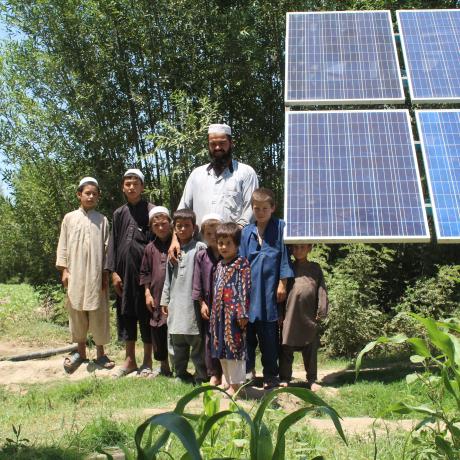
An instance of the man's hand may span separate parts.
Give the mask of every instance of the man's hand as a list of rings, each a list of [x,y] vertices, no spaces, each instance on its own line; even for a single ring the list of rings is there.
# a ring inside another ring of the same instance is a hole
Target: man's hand
[[[277,303],[281,303],[285,301],[287,296],[286,283],[287,285],[287,279],[283,279],[279,281],[279,282],[277,290],[277,294],[276,299],[277,297]]]
[[[68,269],[66,268],[64,268],[62,272],[62,275],[61,280],[64,287],[66,289],[68,288],[68,284],[70,275]]]
[[[248,323],[248,318],[241,318],[236,320],[240,328],[244,330],[246,327]]]
[[[109,273],[105,271],[104,271],[102,275],[102,291],[106,291],[108,289],[109,283]]]
[[[201,301],[201,315],[204,320],[209,320],[209,308],[207,304],[203,301]]]
[[[112,275],[112,283],[116,292],[116,294],[120,297],[122,297],[123,287],[123,283],[121,277],[115,272],[113,272]]]
[[[153,313],[155,308],[154,301],[154,300],[150,292],[146,292],[145,294],[146,304],[147,309],[152,313]]]
[[[162,306],[161,307],[162,311],[165,316],[167,317],[168,315],[168,306],[164,305]]]
[[[172,241],[168,251],[168,256],[170,260],[173,264],[177,265],[180,252],[180,246],[179,242],[175,233],[173,233]]]

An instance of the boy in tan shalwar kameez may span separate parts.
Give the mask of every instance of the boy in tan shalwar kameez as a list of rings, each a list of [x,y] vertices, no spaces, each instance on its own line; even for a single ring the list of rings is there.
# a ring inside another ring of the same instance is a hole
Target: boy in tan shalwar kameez
[[[56,266],[62,273],[62,282],[67,291],[66,300],[66,308],[69,313],[70,330],[72,335],[72,341],[77,343],[78,351],[65,358],[64,365],[65,372],[72,373],[86,360],[86,347],[87,333],[91,333],[96,344],[97,356],[94,364],[106,369],[112,369],[115,364],[105,354],[103,346],[110,342],[108,279],[108,273],[104,271],[105,258],[109,239],[109,226],[107,218],[95,210],[100,196],[100,191],[96,178],[86,177],[80,181],[77,194],[81,206],[76,210],[65,215],[61,227],[61,231],[58,245]]]

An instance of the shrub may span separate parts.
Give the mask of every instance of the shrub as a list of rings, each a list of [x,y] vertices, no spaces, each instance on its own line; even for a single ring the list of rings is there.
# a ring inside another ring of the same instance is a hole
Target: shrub
[[[436,319],[441,319],[459,315],[460,311],[460,265],[447,265],[438,267],[438,271],[435,276],[422,278],[416,281],[414,285],[407,288],[400,302],[394,309],[397,313],[391,321],[387,328],[387,333],[403,332],[407,335],[419,335],[423,333],[420,323],[413,318],[409,313],[415,313]]]
[[[460,458],[460,353],[460,320],[437,322],[433,319],[410,313],[411,317],[423,328],[427,340],[416,337],[409,338],[402,334],[392,337],[380,337],[376,340],[367,344],[359,354],[356,361],[356,378],[358,374],[363,356],[379,344],[397,344],[408,343],[415,353],[410,359],[413,363],[422,365],[421,370],[406,376],[407,385],[419,384],[423,387],[428,399],[427,404],[415,406],[411,404],[411,400],[398,402],[387,408],[386,412],[401,414],[419,413],[424,417],[413,429],[410,433],[412,443],[407,452],[403,452],[403,458],[420,459],[438,459],[455,460]],[[449,410],[445,400],[454,397],[456,407],[454,411]]]
[[[64,302],[65,294],[63,288],[59,285],[52,283],[46,283],[48,284],[43,284],[36,287],[36,291],[38,292],[41,306],[40,309],[40,313],[44,320],[61,326],[67,326],[68,322],[68,315],[65,309]]]
[[[324,338],[328,353],[335,356],[350,356],[354,354],[375,336],[381,333],[387,317],[385,313],[384,299],[381,294],[385,289],[387,281],[385,276],[389,266],[393,262],[394,252],[390,248],[360,244],[344,246],[346,256],[337,262],[330,277],[329,294],[331,306],[329,316],[326,323],[326,330]]]

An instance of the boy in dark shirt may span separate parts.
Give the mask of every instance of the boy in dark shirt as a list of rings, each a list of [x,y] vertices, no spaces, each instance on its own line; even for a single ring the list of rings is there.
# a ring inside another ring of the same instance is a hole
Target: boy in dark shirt
[[[168,359],[167,334],[167,318],[163,313],[160,304],[161,296],[166,274],[168,250],[172,239],[172,223],[169,210],[162,206],[155,206],[149,211],[150,226],[151,230],[155,236],[153,241],[148,244],[145,249],[141,267],[140,278],[140,283],[145,287],[145,296],[147,309],[150,311],[151,317],[150,322],[152,337],[154,359],[160,362],[160,369],[149,376],[153,377],[159,374],[167,376],[171,375]]]
[[[144,358],[140,371],[152,368],[152,341],[149,322],[150,316],[145,304],[145,294],[144,289],[139,282],[139,273],[145,247],[149,239],[149,219],[148,214],[153,205],[142,198],[142,193],[144,189],[144,177],[141,171],[137,169],[130,169],[123,175],[122,190],[128,202],[116,210],[113,215],[112,229],[107,260],[106,269],[112,273],[112,282],[117,295],[116,303],[118,339],[125,342],[125,351],[126,357],[123,365],[115,371],[114,377],[122,377],[138,370],[135,354],[135,343],[137,339],[137,325],[138,322],[144,347]]]

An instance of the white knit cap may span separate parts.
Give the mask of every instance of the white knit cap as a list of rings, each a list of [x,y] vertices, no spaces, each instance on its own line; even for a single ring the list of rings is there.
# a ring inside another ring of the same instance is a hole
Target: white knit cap
[[[85,184],[90,183],[94,184],[99,187],[99,185],[96,179],[92,177],[87,176],[82,179],[81,180],[79,183],[78,188]]]
[[[142,172],[139,169],[135,168],[131,168],[133,169],[129,169],[125,172],[124,177],[131,176],[136,176],[140,179],[143,184],[144,182],[144,176]]]
[[[201,221],[201,225],[203,225],[203,223],[209,220],[216,220],[220,222],[223,222],[223,219],[219,214],[215,213],[209,213],[204,216]]]
[[[149,220],[154,216],[158,214],[166,214],[170,219],[170,213],[168,209],[166,207],[162,206],[154,206],[149,212]]]
[[[208,130],[208,134],[214,134],[212,133],[219,134],[225,134],[231,136],[232,134],[231,128],[229,125],[225,124],[210,124]]]

